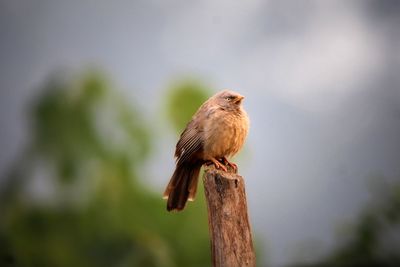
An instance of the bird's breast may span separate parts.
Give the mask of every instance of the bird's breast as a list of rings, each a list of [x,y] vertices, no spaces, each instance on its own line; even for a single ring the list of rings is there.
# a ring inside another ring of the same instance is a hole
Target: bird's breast
[[[234,112],[217,111],[213,116],[208,119],[205,125],[204,154],[204,159],[206,160],[212,158],[230,157],[237,153],[243,145],[248,132],[249,122],[247,115],[243,109],[241,112],[234,113]]]

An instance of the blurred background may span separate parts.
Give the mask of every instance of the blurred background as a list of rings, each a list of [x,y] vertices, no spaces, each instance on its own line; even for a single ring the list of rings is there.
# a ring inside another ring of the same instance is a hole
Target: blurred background
[[[173,153],[180,132],[200,104],[215,92],[228,88],[246,95],[244,105],[251,119],[251,130],[245,147],[236,160],[244,177],[259,266],[400,266],[400,2],[395,0],[337,1],[155,1],[102,1],[0,0],[0,266],[211,266],[206,212],[203,190],[183,213],[167,213],[161,195],[174,169]]]

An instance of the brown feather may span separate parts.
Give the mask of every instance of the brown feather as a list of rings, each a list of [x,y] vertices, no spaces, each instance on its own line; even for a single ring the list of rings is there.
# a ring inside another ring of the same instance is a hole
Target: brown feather
[[[218,167],[225,168],[218,160],[223,160],[232,166],[237,166],[224,158],[236,154],[242,146],[247,135],[249,124],[248,118],[246,113],[242,108],[241,102],[244,97],[234,92],[226,90],[215,95],[206,101],[198,110],[194,115],[182,133],[177,143],[175,152],[176,162],[176,168],[164,193],[164,198],[168,199],[167,206],[167,210],[182,210],[185,206],[187,200],[194,200],[196,193],[199,173],[201,167],[204,162],[211,161]]]
[[[196,194],[197,188],[197,183],[199,175],[200,169],[203,163],[202,161],[198,161],[192,164],[184,163],[186,164],[178,164],[164,193],[164,198],[168,198],[167,206],[167,210],[170,211],[175,210],[179,211],[184,209],[185,205],[188,200],[194,200]]]

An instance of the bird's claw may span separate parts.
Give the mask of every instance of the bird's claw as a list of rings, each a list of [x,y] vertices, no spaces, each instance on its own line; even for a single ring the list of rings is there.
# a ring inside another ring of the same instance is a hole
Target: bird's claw
[[[225,167],[222,163],[215,159],[210,159],[211,163],[215,165],[214,166],[218,169],[221,169],[225,171],[226,173],[227,171],[226,165]]]
[[[234,163],[227,160],[226,157],[223,157],[222,160],[224,164],[230,166],[232,169],[233,167],[234,172],[236,173],[238,169],[238,168],[237,164]]]

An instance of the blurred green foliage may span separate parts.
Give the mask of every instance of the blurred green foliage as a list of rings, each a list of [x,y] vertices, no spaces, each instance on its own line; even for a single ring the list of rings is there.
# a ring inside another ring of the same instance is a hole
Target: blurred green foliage
[[[155,266],[210,266],[210,259],[207,218],[204,201],[193,202],[185,212],[171,214],[166,212],[161,194],[147,188],[139,178],[139,173],[143,173],[143,164],[148,158],[152,142],[151,131],[138,110],[133,110],[132,105],[118,94],[100,73],[88,73],[81,78],[71,81],[55,78],[48,82],[42,94],[36,99],[31,114],[32,138],[28,147],[6,176],[6,182],[1,191],[0,244],[0,266],[7,266]],[[187,87],[174,90],[168,104],[172,121],[181,123],[184,114],[191,114],[194,108],[191,104],[204,100],[199,87]],[[35,183],[45,188],[44,191],[32,192]],[[188,96],[192,101],[186,101]],[[191,103],[183,105],[178,103]]]
[[[169,118],[178,132],[181,132],[190,120],[192,115],[195,113],[202,103],[206,101],[210,95],[207,89],[201,82],[194,79],[183,79],[173,83],[168,93],[166,106],[166,110]]]
[[[132,103],[118,95],[102,74],[91,72],[77,79],[66,80],[55,76],[46,84],[42,94],[38,96],[32,107],[30,122],[32,135],[29,144],[4,178],[0,193],[0,266],[147,266],[171,267],[176,266],[210,266],[210,255],[207,219],[203,189],[200,185],[197,199],[184,212],[171,214],[165,211],[165,202],[161,198],[161,192],[156,193],[145,185],[139,177],[144,171],[143,166],[149,158],[153,141],[152,130]],[[375,200],[362,212],[354,225],[348,229],[341,245],[324,259],[314,264],[296,264],[292,266],[336,267],[355,266],[400,266],[400,253],[397,241],[392,242],[392,234],[399,231],[400,213],[400,186],[395,184],[384,187]],[[165,106],[168,117],[178,133],[183,129],[192,115],[210,93],[199,81],[188,79],[174,83],[168,91]],[[45,189],[37,191],[31,189],[38,187]]]

